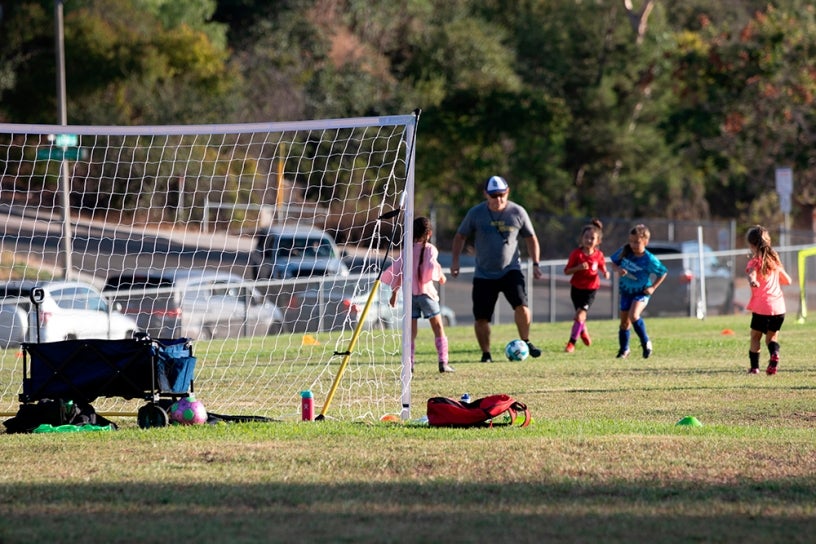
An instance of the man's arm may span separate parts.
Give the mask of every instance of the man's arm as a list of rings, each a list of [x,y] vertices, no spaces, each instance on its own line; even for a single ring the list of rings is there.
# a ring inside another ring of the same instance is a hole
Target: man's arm
[[[460,255],[464,247],[467,238],[457,232],[454,236],[452,245],[451,262],[451,274],[454,278],[458,277],[460,269],[459,262]]]
[[[543,277],[543,273],[539,266],[540,246],[536,235],[534,234],[525,239],[528,254],[533,261],[534,264],[533,271],[534,278],[539,279]]]

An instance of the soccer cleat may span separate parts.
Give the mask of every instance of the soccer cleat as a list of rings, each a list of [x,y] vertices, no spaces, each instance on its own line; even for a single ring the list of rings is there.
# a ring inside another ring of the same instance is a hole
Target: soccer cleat
[[[591,344],[591,338],[586,330],[582,330],[580,336],[581,339],[586,346],[590,346]]]
[[[575,349],[574,343],[570,342],[569,341],[566,345],[565,350],[566,353],[572,353],[576,350]]]
[[[528,347],[530,356],[534,358],[536,358],[540,357],[542,353],[540,349],[535,346],[535,345],[528,341],[525,341]]]
[[[630,350],[628,349],[622,349],[617,353],[616,358],[623,359],[627,358],[630,354]]]
[[[481,359],[481,362],[485,363],[489,363],[493,362],[492,357],[490,352],[483,352]]]
[[[779,362],[780,358],[778,353],[771,354],[768,367],[766,369],[766,374],[771,375],[775,375],[777,372],[777,366]]]
[[[455,369],[448,364],[448,363],[439,361],[439,372],[442,373],[450,373],[455,372]]]
[[[749,375],[750,374],[758,374],[760,373],[759,368],[755,368],[753,367],[748,370]]]
[[[653,351],[651,341],[648,341],[643,347],[643,349],[642,354],[644,359],[648,359],[651,355]]]

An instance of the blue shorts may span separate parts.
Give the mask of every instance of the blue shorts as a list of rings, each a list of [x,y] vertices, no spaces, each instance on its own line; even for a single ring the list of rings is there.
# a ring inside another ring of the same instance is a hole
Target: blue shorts
[[[629,311],[633,303],[637,301],[641,301],[644,302],[644,305],[649,304],[650,296],[642,293],[636,294],[628,294],[621,292],[620,295],[620,311]]]
[[[412,319],[417,319],[424,317],[429,319],[440,314],[441,310],[439,302],[431,298],[427,295],[412,295],[411,315]]]

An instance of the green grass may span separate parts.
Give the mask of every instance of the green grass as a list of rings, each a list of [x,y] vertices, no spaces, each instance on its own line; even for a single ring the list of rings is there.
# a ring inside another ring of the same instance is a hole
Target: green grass
[[[413,388],[413,417],[421,416],[428,397],[508,393],[531,406],[535,423],[529,428],[437,429],[414,425],[329,421],[310,423],[235,424],[187,428],[173,427],[143,431],[124,423],[120,432],[3,436],[0,472],[0,542],[151,542],[195,539],[199,542],[264,542],[306,540],[334,542],[466,542],[495,540],[518,542],[690,542],[809,542],[816,533],[816,382],[812,353],[815,324],[796,325],[791,317],[781,332],[782,360],[778,376],[747,376],[748,316],[731,316],[706,319],[646,319],[656,352],[645,361],[635,349],[628,360],[617,360],[617,324],[612,321],[591,321],[592,347],[578,346],[574,354],[562,353],[570,324],[534,324],[533,339],[545,351],[541,359],[481,365],[471,327],[448,329],[455,374],[438,374],[431,332],[421,329]],[[515,333],[509,325],[494,328],[494,360]],[[675,423],[687,414],[699,418],[703,427],[680,427]]]

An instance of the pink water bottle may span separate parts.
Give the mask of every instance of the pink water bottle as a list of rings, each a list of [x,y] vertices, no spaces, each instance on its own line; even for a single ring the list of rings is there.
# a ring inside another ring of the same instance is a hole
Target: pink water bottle
[[[310,390],[306,390],[301,392],[301,403],[302,421],[314,421],[314,400],[312,392]]]

